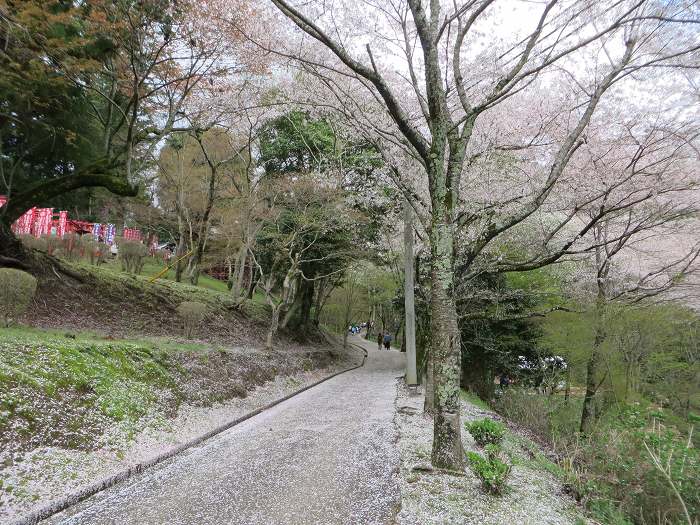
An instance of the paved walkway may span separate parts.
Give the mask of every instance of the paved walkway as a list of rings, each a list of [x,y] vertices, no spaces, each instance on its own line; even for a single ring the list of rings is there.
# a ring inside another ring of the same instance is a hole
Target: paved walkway
[[[370,354],[364,367],[338,376],[246,421],[164,464],[94,497],[51,519],[50,523],[75,524],[201,525],[210,524],[280,525],[285,524],[391,524],[399,506],[397,437],[393,421],[396,377],[403,373],[403,355],[395,351],[376,351],[376,345],[351,335],[351,341],[364,346]]]

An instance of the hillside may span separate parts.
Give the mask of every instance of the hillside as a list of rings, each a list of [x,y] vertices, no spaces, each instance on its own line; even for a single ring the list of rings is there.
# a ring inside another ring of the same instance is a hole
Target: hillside
[[[55,327],[97,331],[114,337],[141,334],[157,336],[172,336],[182,333],[182,325],[174,310],[183,301],[196,301],[204,303],[209,307],[209,315],[196,337],[205,341],[231,344],[244,343],[256,344],[261,339],[267,314],[265,306],[247,300],[237,306],[227,292],[163,279],[150,283],[151,275],[134,275],[121,272],[116,264],[97,266],[48,258],[47,266],[39,282],[36,300],[22,321],[30,325],[48,328]]]
[[[59,262],[66,267],[41,280],[35,302],[20,326],[0,331],[0,520],[24,512],[137,461],[145,459],[202,434],[353,363],[354,357],[339,353],[338,348],[316,333],[316,344],[298,344],[283,335],[274,351],[263,350],[262,338],[266,308],[253,302],[236,307],[223,292],[164,281],[152,284],[144,277],[122,274],[106,269]],[[192,340],[185,339],[175,308],[184,299],[207,303],[210,312]]]

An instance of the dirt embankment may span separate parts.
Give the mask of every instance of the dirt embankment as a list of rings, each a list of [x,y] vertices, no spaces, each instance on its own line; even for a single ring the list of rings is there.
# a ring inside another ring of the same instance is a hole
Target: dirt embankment
[[[228,294],[172,281],[151,282],[145,277],[129,275],[109,268],[70,263],[47,257],[34,303],[22,321],[35,329],[17,328],[0,335],[0,452],[27,450],[40,446],[57,446],[80,449],[95,448],[104,430],[118,421],[138,422],[154,411],[162,418],[173,418],[182,404],[202,407],[246,396],[249,391],[277,377],[328,367],[340,358],[320,334],[314,334],[309,343],[298,344],[282,333],[274,351],[264,350],[263,345],[268,313],[263,305],[248,301],[236,304]],[[189,341],[182,336],[183,325],[175,310],[182,301],[198,301],[207,305],[208,315],[195,331],[195,338]]]

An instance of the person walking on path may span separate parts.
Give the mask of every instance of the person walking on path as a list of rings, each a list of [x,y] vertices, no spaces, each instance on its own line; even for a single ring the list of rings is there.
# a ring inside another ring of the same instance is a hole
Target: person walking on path
[[[386,350],[390,350],[391,346],[392,336],[387,332],[386,332],[383,338],[384,347]]]
[[[382,346],[383,338],[382,332],[379,332],[377,336],[377,349],[380,350],[381,350]]]

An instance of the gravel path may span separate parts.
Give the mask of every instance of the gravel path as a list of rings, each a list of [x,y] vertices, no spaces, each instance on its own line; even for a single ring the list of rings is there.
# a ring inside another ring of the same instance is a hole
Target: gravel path
[[[247,524],[377,524],[392,523],[399,506],[397,437],[394,422],[395,378],[403,372],[403,354],[376,350],[376,346],[356,337],[352,341],[369,349],[365,367],[341,375],[303,393],[219,435],[207,442],[125,483],[102,493],[51,519],[49,523],[78,524]]]

